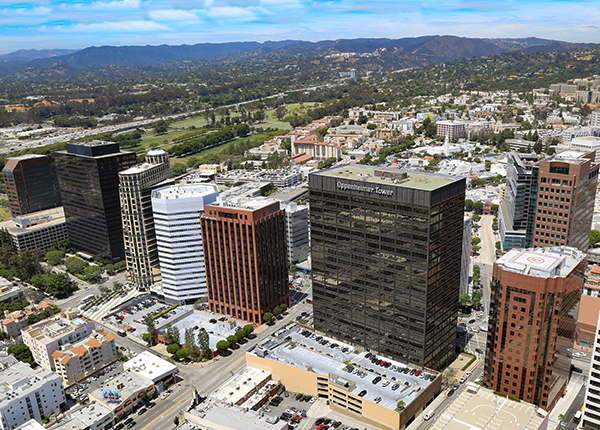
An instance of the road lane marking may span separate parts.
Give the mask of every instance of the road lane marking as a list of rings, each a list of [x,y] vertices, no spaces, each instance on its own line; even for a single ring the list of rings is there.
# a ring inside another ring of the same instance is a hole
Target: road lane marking
[[[161,418],[172,409],[178,405],[183,401],[187,399],[187,398],[191,396],[191,393],[187,395],[178,402],[162,413],[162,414],[155,418],[142,429],[143,430],[144,430],[158,419]]]
[[[240,358],[233,363],[226,367],[225,370],[220,372],[221,373],[230,373],[233,368],[240,364],[241,360],[245,359],[245,355],[242,355]]]

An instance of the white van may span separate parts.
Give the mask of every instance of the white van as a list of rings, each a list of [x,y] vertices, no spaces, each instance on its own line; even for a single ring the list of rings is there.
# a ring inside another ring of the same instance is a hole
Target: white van
[[[424,416],[424,420],[428,420],[432,418],[435,412],[433,411],[435,410],[429,410]]]

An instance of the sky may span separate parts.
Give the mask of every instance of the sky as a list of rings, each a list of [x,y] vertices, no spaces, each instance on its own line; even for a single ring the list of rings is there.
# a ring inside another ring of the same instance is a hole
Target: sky
[[[427,1],[397,0],[169,0],[144,1],[140,0],[83,0],[75,1],[35,0],[18,2],[0,1],[0,55],[22,49],[80,49],[90,46],[113,45],[173,45],[209,42],[256,41],[297,39],[315,41],[328,39],[385,37],[398,38],[436,34],[488,38],[532,36],[574,42],[600,43],[600,0],[553,0],[549,1],[527,0],[449,0]]]

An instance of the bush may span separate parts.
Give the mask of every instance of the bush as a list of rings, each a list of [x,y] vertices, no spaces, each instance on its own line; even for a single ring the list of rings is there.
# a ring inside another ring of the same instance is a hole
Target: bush
[[[89,266],[89,264],[83,260],[79,258],[75,257],[70,257],[65,260],[65,265],[67,269],[67,271],[73,274],[82,274],[85,268]]]
[[[178,358],[183,359],[187,358],[189,355],[189,351],[186,349],[185,349],[182,348],[177,350],[176,354]]]
[[[169,354],[176,354],[179,349],[179,346],[175,343],[171,343],[173,344],[168,345],[166,349]]]
[[[469,353],[464,353],[470,356],[472,356],[472,359],[460,370],[465,371],[466,371],[476,359],[477,358],[473,355]]]
[[[216,347],[219,352],[221,352],[225,350],[229,347],[229,342],[225,341],[227,340],[224,340],[217,342]]]
[[[10,346],[7,351],[9,355],[10,354],[14,355],[17,360],[30,364],[34,363],[33,357],[31,351],[25,344],[21,343],[19,344],[15,344]]]
[[[45,255],[46,261],[49,265],[54,266],[58,265],[61,262],[65,256],[65,251],[57,250],[51,250],[45,253]]]
[[[161,312],[160,312],[152,317],[154,319],[155,319],[168,312],[178,307],[180,305],[176,304],[172,306]]]

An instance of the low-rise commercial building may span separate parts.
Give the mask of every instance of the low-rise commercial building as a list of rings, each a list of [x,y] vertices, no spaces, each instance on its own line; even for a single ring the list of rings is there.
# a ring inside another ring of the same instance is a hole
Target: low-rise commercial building
[[[123,370],[131,370],[151,381],[155,384],[158,392],[162,390],[163,383],[173,383],[175,380],[175,376],[179,371],[177,366],[152,353],[146,351],[133,358],[123,364]]]
[[[9,303],[23,300],[24,296],[23,292],[20,287],[13,284],[13,282],[7,280],[7,279],[0,277],[0,303]]]
[[[95,323],[79,315],[79,311],[71,309],[62,312],[49,318],[32,325],[22,330],[23,343],[29,347],[36,362],[46,369],[55,370],[52,354],[56,351],[63,345],[69,343],[77,342],[90,335],[95,328]]]
[[[594,266],[587,275],[583,290],[583,295],[586,295],[594,297],[600,297],[600,266]],[[591,262],[589,256],[588,252],[588,262]]]
[[[65,215],[62,207],[55,208],[13,217],[12,219],[0,222],[0,229],[6,229],[10,236],[13,247],[16,251],[20,252],[26,249],[33,249],[37,248],[45,251],[49,249],[54,245],[62,242],[68,239]]]
[[[89,401],[95,401],[112,412],[112,417],[115,422],[129,414],[143,404],[146,399],[154,397],[155,393],[155,386],[153,382],[135,372],[130,368],[106,382],[102,387],[95,390],[89,394]]]
[[[598,322],[597,318],[600,311],[600,297],[595,297],[583,294],[581,297],[577,322],[576,335],[575,343],[579,347],[578,349],[587,353],[593,353],[592,349],[596,338],[596,327]]]
[[[303,176],[301,170],[297,168],[292,168],[276,170],[260,170],[256,171],[238,170],[234,170],[218,174],[215,180],[216,184],[220,185],[235,184],[251,182],[262,183],[262,184],[271,183],[278,188],[284,188],[294,186],[300,184],[303,180]]]
[[[24,310],[12,312],[4,311],[5,318],[0,323],[0,330],[6,333],[13,338],[17,337],[21,335],[21,330],[28,326],[27,319],[31,316],[38,315],[44,312],[49,313],[49,317],[54,313],[53,309],[48,302],[42,302],[38,304],[32,304],[24,308]]]
[[[58,413],[67,406],[65,394],[59,376],[49,370],[42,368],[32,369],[28,364],[18,361],[11,356],[0,359],[0,378],[3,382],[0,386],[0,430],[11,430],[17,426],[21,425],[32,419],[42,422],[43,418]]]
[[[117,360],[117,353],[115,343],[115,336],[101,330],[94,330],[91,335],[73,344],[66,344],[52,353],[53,367],[62,380],[65,387],[68,387],[109,365]]]
[[[57,427],[54,427],[53,430],[106,430],[112,427],[113,423],[113,417],[111,411],[107,408],[96,402],[93,402],[82,405],[79,409],[69,411],[71,418]]]

